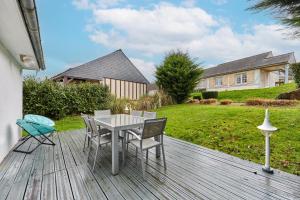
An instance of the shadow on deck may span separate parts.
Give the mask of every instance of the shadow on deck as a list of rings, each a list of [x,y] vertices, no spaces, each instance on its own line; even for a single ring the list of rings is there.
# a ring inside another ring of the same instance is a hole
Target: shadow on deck
[[[57,146],[49,146],[43,145],[30,155],[19,153],[11,152],[0,165],[0,199],[103,199],[300,199],[300,177],[276,170],[274,175],[265,174],[261,170],[261,166],[229,155],[168,137],[165,137],[165,147],[168,170],[164,172],[162,159],[156,159],[153,150],[149,155],[149,160],[146,166],[146,180],[142,179],[141,169],[139,159],[136,163],[134,150],[130,148],[126,163],[117,176],[111,176],[111,162],[110,146],[103,147],[94,173],[91,169],[91,159],[87,165],[87,154],[82,151],[84,136],[82,130],[54,134],[53,139]],[[28,143],[24,148],[29,148],[32,144]]]

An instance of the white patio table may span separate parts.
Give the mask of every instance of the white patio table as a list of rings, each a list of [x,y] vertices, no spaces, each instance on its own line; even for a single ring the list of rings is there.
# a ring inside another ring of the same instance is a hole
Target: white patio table
[[[112,173],[113,175],[117,175],[119,171],[119,149],[118,138],[119,134],[122,131],[134,128],[142,127],[144,123],[145,118],[126,114],[117,114],[115,115],[110,115],[106,116],[98,117],[95,118],[96,123],[101,126],[110,130],[111,130],[112,134]],[[159,146],[156,150],[156,157],[160,157],[160,149]],[[160,138],[156,138],[157,140]]]

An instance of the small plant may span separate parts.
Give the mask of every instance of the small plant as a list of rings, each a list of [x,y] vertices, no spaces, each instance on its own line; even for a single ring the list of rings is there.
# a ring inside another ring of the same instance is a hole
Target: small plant
[[[296,100],[285,100],[263,99],[250,99],[246,101],[246,105],[255,106],[294,106],[300,103]]]
[[[199,93],[198,95],[194,95],[193,98],[193,100],[201,100],[202,98],[202,97]]]
[[[223,99],[225,100],[221,100],[220,103],[222,105],[228,105],[232,104],[233,101],[229,99]]]
[[[216,91],[204,91],[206,92],[202,92],[202,95],[203,99],[217,99],[218,97],[218,92]]]
[[[217,99],[210,98],[212,99],[203,99],[199,101],[199,104],[208,104],[208,105],[217,103]]]

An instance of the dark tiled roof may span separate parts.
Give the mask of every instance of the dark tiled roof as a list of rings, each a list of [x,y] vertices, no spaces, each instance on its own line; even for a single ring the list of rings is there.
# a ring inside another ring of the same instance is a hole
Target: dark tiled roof
[[[295,61],[294,53],[289,53],[281,55],[275,56],[273,56],[272,52],[267,52],[265,53],[264,53],[248,57],[233,61],[217,65],[216,67],[209,68],[204,70],[204,73],[202,77],[204,78],[221,75],[225,74],[238,72],[261,68],[272,65],[288,63],[294,63]]]
[[[67,70],[51,78],[56,79],[65,76],[81,79],[96,80],[100,80],[103,78],[111,78],[119,80],[124,80],[134,82],[144,83],[149,84],[148,80],[144,77],[142,73],[137,69],[129,59],[123,52],[122,50],[117,50],[117,51],[91,61],[76,67]]]

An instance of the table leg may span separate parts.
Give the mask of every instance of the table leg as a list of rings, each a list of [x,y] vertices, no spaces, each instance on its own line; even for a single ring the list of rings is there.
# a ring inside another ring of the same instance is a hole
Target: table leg
[[[118,141],[119,135],[119,131],[115,130],[112,130],[112,173],[113,175],[117,175],[119,171],[119,151],[118,147],[119,149]]]
[[[161,153],[160,154],[161,150],[160,152],[160,146],[157,146],[156,149],[156,158],[159,158]],[[160,136],[156,136],[155,139],[156,141],[160,142]]]

